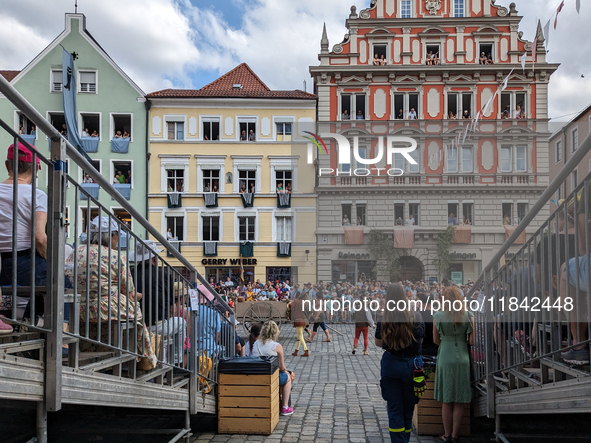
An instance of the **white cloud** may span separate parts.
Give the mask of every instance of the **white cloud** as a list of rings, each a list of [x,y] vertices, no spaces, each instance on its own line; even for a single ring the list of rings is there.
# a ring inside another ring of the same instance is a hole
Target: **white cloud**
[[[344,23],[350,13],[348,3],[341,0],[302,0],[296,1],[274,0],[247,1],[243,0],[225,0],[218,2],[218,11],[193,6],[189,0],[81,0],[79,10],[87,15],[87,28],[119,65],[147,92],[169,87],[202,87],[203,72],[221,74],[246,61],[271,88],[286,89],[302,88],[302,81],[307,80],[309,92],[313,85],[308,70],[310,65],[317,65],[322,25],[326,23],[331,46],[341,41],[346,31]],[[552,78],[550,89],[550,116],[557,116],[580,110],[591,101],[591,72],[585,72],[591,57],[591,30],[586,24],[591,14],[590,6],[583,3],[582,18],[577,17],[573,1],[567,3],[558,20],[558,30],[552,31],[548,61],[563,64]],[[64,22],[63,12],[72,10],[73,0],[1,0],[0,5],[0,69],[20,69],[62,31]],[[555,11],[561,0],[516,0],[519,15],[524,17],[519,28],[527,40],[533,40],[538,18],[545,24]],[[239,28],[230,26],[219,11],[235,7],[244,12]],[[358,12],[369,5],[369,0],[355,1]],[[497,4],[509,7],[510,0],[497,0]]]

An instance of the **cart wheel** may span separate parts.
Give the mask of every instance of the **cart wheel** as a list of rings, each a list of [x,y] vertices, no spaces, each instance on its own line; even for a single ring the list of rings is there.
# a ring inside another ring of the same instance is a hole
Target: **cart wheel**
[[[278,326],[281,324],[281,315],[278,309],[270,303],[262,302],[255,302],[245,311],[242,321],[244,330],[246,334],[250,334],[251,325],[255,323],[263,323],[268,320],[272,320],[276,322]]]

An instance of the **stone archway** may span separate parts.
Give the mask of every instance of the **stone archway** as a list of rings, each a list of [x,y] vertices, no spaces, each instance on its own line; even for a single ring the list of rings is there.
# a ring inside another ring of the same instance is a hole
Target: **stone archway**
[[[413,256],[404,256],[400,258],[400,265],[401,267],[400,272],[401,280],[404,281],[408,280],[414,283],[424,279],[424,266],[422,262],[417,258]]]

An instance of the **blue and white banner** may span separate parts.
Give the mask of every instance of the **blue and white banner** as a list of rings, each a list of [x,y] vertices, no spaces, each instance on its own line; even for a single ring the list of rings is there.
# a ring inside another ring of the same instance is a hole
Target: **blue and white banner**
[[[64,49],[63,52],[63,67],[62,71],[63,77],[63,86],[62,90],[63,96],[64,114],[67,130],[67,140],[73,145],[89,160],[89,158],[83,150],[78,128],[77,123],[76,100],[76,85],[73,55]]]

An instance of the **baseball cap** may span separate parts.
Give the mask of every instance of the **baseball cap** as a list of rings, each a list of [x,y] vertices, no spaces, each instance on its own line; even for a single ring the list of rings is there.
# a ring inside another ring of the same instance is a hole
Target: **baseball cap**
[[[103,216],[105,217],[99,217],[97,216],[92,222],[90,226],[90,233],[99,233],[97,232],[107,233],[110,231],[115,234],[119,235],[119,228],[118,224],[114,220],[109,217]]]
[[[18,145],[18,151],[25,154],[24,156],[20,155],[18,156],[18,160],[28,163],[32,163],[33,159],[33,154],[30,149],[26,147],[26,146],[19,142]],[[14,159],[14,144],[9,146],[7,154],[7,160]],[[37,156],[36,161],[37,165],[40,163],[40,159]]]

